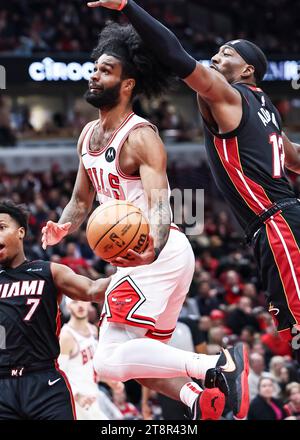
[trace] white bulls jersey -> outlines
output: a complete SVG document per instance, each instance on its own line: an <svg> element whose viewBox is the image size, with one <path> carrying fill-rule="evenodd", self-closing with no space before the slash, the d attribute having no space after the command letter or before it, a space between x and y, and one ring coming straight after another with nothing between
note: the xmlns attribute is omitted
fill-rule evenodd
<svg viewBox="0 0 300 440"><path fill-rule="evenodd" d="M77 347L75 352L70 357L68 364L67 376L71 385L74 394L78 393L86 395L97 395L99 392L98 387L95 381L95 375L93 365L93 358L98 343L92 327L89 323L88 325L90 332L90 336L83 336L75 330L68 324L64 324L62 331L70 332L72 336L75 339Z"/></svg>
<svg viewBox="0 0 300 440"><path fill-rule="evenodd" d="M90 140L95 127L98 123L98 120L92 123L84 136L81 153L83 164L91 180L96 191L98 200L102 204L112 199L127 200L141 209L147 219L149 218L148 211L148 200L143 188L141 180L139 176L129 176L123 173L120 168L119 159L121 150L131 131L139 127L148 126L152 127L156 131L158 130L150 122L138 116L132 112L125 119L112 135L107 145L97 152L90 150Z"/></svg>

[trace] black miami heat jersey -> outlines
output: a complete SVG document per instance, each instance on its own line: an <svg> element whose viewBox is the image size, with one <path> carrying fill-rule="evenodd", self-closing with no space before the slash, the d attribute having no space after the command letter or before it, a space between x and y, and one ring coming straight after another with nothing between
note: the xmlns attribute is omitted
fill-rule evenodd
<svg viewBox="0 0 300 440"><path fill-rule="evenodd" d="M58 337L60 329L60 313L58 305L58 293L51 274L50 263L38 260L31 262L27 261L14 269L0 268L0 367L13 366L29 366L36 363L55 360L59 354L59 344Z"/></svg>
<svg viewBox="0 0 300 440"><path fill-rule="evenodd" d="M296 197L285 174L284 167L284 152L281 127L281 119L278 112L267 95L259 88L243 84L238 84L233 86L239 91L242 97L243 114L239 127L232 132L221 135L214 131L214 129L205 125L205 143L209 162L216 183L243 228L257 216L270 207L273 203L285 198Z"/></svg>

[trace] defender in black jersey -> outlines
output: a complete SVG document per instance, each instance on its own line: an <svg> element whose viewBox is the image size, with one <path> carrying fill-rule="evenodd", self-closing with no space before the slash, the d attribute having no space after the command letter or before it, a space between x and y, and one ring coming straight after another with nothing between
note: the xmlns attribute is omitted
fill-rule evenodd
<svg viewBox="0 0 300 440"><path fill-rule="evenodd" d="M300 205L286 178L284 166L300 174L299 146L291 143L283 133L279 114L265 93L256 84L262 80L267 69L267 60L262 51L253 43L243 39L226 42L211 60L211 67L205 67L185 52L175 35L141 8L132 0L106 0L99 2L88 3L91 8L100 6L123 11L152 52L189 86L198 93L199 108L205 124L205 144L212 172L219 188L228 202L245 232L248 240L253 244L264 287L267 292L270 311L277 325L280 335L290 341L294 330L300 330L300 261L299 257L300 231L299 225Z"/></svg>
<svg viewBox="0 0 300 440"><path fill-rule="evenodd" d="M0 203L0 420L26 419L45 420L72 420L76 418L72 393L66 377L59 369L57 362L59 351L60 314L59 307L61 295L65 294L75 300L99 301L103 298L109 279L92 280L76 274L69 267L43 261L27 261L24 254L23 241L27 228L27 216L21 208L11 203Z"/></svg>

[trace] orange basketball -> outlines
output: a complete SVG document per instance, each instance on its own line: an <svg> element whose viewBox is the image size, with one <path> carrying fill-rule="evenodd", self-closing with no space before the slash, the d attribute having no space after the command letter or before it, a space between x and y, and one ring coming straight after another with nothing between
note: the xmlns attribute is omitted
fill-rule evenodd
<svg viewBox="0 0 300 440"><path fill-rule="evenodd" d="M113 200L102 205L95 209L88 221L86 232L88 243L96 255L107 261L109 261L117 257L127 257L128 250L131 249L139 253L143 252L147 246L150 229L148 222L143 215L142 211L137 207L126 201Z"/></svg>

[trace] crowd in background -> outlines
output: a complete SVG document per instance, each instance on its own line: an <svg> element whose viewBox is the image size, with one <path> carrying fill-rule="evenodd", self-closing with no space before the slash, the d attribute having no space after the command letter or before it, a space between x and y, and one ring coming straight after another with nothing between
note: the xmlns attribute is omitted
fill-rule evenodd
<svg viewBox="0 0 300 440"><path fill-rule="evenodd" d="M266 310L263 293L258 279L251 249L243 244L243 237L226 210L220 209L222 201L215 197L211 197L210 176L203 163L201 173L197 169L197 175L203 175L206 188L204 231L200 234L189 236L196 258L196 268L191 288L180 315L180 323L172 342L175 346L186 349L215 354L219 351L221 346L229 345L239 340L244 341L249 346L251 371L250 376L250 390L252 402L248 418L271 418L300 417L300 372L290 346L282 342L277 334L271 317ZM30 211L29 225L30 231L25 242L27 259L45 259L65 264L71 267L75 272L94 278L111 275L115 269L94 255L87 243L84 223L79 231L68 237L61 243L44 251L40 245L41 229L49 219L57 222L71 195L75 175L64 173L57 164L51 171L40 175L27 172L20 175L10 175L2 164L0 168L0 199L10 198L17 203L25 203ZM152 393L145 401L138 385L131 381L126 384L126 393L119 397L123 403L129 401L138 408L138 412L133 415L129 412L126 417L141 417L140 411L146 417L163 418L181 417L172 407L172 402ZM174 164L169 172L171 187L185 185L179 178L182 174ZM90 314L90 322L97 323L99 316L99 305L94 305ZM186 225L184 219L179 226L185 231ZM65 314L64 321L68 319Z"/></svg>
<svg viewBox="0 0 300 440"><path fill-rule="evenodd" d="M164 23L178 35L185 47L195 55L200 56L215 51L222 42L237 38L247 38L252 40L262 47L268 54L291 54L300 52L299 31L297 24L298 8L297 2L290 0L273 0L245 2L241 0L230 1L222 0L215 1L179 0L162 2L158 0L141 0L137 2L143 6L153 15ZM107 19L112 17L124 23L124 15L102 9L90 9L86 6L86 2L81 0L67 0L62 3L52 0L12 0L1 5L0 16L0 52L12 52L16 54L27 55L39 52L80 52L89 52L92 45L96 42L98 33ZM290 39L287 29L293 29L294 39Z"/></svg>

